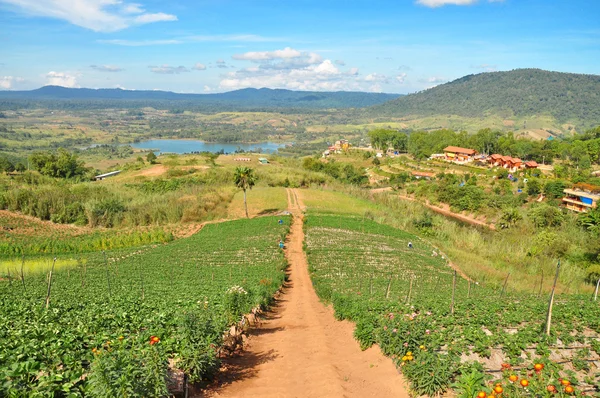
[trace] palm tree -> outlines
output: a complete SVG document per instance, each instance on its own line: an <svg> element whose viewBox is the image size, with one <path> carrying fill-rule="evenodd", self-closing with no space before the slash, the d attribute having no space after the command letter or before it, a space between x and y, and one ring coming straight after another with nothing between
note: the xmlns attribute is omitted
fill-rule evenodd
<svg viewBox="0 0 600 398"><path fill-rule="evenodd" d="M255 184L257 177L254 173L254 169L244 166L240 166L235 169L234 176L234 182L237 187L242 189L244 194L244 205L245 209L246 217L249 218L246 198L246 193L247 189L251 189Z"/></svg>

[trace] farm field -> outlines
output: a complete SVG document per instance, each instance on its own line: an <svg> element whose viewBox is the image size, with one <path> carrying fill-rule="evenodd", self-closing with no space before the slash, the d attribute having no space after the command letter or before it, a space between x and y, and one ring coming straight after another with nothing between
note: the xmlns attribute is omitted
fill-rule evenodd
<svg viewBox="0 0 600 398"><path fill-rule="evenodd" d="M550 292L545 288L537 294L517 293L470 282L458 276L453 290L455 274L442 253L414 235L362 218L334 215L311 214L306 219L306 252L315 289L321 298L332 303L338 319L348 319L356 323L355 337L364 349L377 343L386 355L393 359L409 382L413 394L432 396L452 389L461 396L473 396L479 392L494 395L493 389L499 382L506 397L553 396L555 390L560 396L573 395L580 396L597 394L600 387L598 368L600 364L600 306L587 295L558 294L555 299L549 337L544 334ZM573 393L564 386L567 381L574 389Z"/></svg>
<svg viewBox="0 0 600 398"><path fill-rule="evenodd" d="M74 266L57 269L51 275L44 272L27 274L23 280L13 275L13 280L0 284L1 309L0 316L0 396L87 396L96 397L119 396L142 397L167 395L167 385L185 374L191 383L206 382L218 368L217 352L223 341L223 331L256 306L266 305L284 280L286 261L276 242L284 237L289 227L289 217L284 217L284 226L277 223L278 217L264 217L206 225L198 234L168 244L107 251L105 258L101 252L90 253Z"/></svg>

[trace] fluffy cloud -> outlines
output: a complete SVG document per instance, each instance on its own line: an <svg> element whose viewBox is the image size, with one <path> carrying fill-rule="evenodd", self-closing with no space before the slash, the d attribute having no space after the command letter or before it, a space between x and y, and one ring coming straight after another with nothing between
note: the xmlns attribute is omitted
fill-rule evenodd
<svg viewBox="0 0 600 398"><path fill-rule="evenodd" d="M345 64L346 66L345 61L341 60L335 60L335 64L341 66L345 66Z"/></svg>
<svg viewBox="0 0 600 398"><path fill-rule="evenodd" d="M286 46L283 50L268 51L258 52L249 52L242 54L236 54L232 56L233 59L240 60L260 61L264 61L278 59L284 59L297 58L302 56L301 52Z"/></svg>
<svg viewBox="0 0 600 398"><path fill-rule="evenodd" d="M75 25L98 32L112 32L121 30L131 26L164 21L177 21L177 16L160 12L156 13L147 13L139 3L125 3L120 0L0 0L0 2L11 4L27 14L64 20Z"/></svg>
<svg viewBox="0 0 600 398"><path fill-rule="evenodd" d="M470 5L478 2L478 0L417 0L416 3L420 4L425 6L434 8L439 7L446 5ZM501 2L504 0L488 0L488 2Z"/></svg>
<svg viewBox="0 0 600 398"><path fill-rule="evenodd" d="M200 71L205 70L207 69L205 65L201 63L196 63L192 68L192 69Z"/></svg>
<svg viewBox="0 0 600 398"><path fill-rule="evenodd" d="M403 84L405 81L407 74L405 73L400 73L400 74L396 76L396 80L401 84Z"/></svg>
<svg viewBox="0 0 600 398"><path fill-rule="evenodd" d="M0 89L8 90L13 88L14 83L20 83L26 80L20 77L7 76L3 76L5 77L0 77Z"/></svg>
<svg viewBox="0 0 600 398"><path fill-rule="evenodd" d="M90 69L91 68L98 71L105 72L118 72L123 71L123 69L117 66L113 65L90 65Z"/></svg>
<svg viewBox="0 0 600 398"><path fill-rule="evenodd" d="M190 71L185 67L183 66L176 66L162 65L160 66L149 66L150 70L154 73L161 74L178 74L188 72Z"/></svg>
<svg viewBox="0 0 600 398"><path fill-rule="evenodd" d="M49 85L68 87L70 88L79 87L77 80L77 76L70 74L67 72L59 72L51 71L46 74L46 84Z"/></svg>

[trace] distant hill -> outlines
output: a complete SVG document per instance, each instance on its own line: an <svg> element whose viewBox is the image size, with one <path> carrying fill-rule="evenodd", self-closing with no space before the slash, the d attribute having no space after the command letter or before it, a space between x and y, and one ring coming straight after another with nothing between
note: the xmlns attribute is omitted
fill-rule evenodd
<svg viewBox="0 0 600 398"><path fill-rule="evenodd" d="M484 73L466 76L421 92L400 97L383 104L374 106L365 110L367 114L388 117L399 117L411 115L455 115L474 118L492 115L497 115L506 119L519 118L535 115L550 115L560 123L571 123L582 128L600 125L600 76L546 71L537 69L518 69L513 71Z"/></svg>
<svg viewBox="0 0 600 398"><path fill-rule="evenodd" d="M30 102L42 102L48 105L51 101L56 102L51 106L76 108L79 100L81 107L117 107L156 106L160 104L171 108L178 107L186 109L200 107L219 107L227 109L238 109L242 110L266 108L308 108L315 109L338 108L361 108L383 103L399 96L395 94L355 92L317 92L262 88L258 89L250 88L223 93L211 94L183 94L165 91L106 89L70 88L55 86L45 86L38 89L27 91L0 91L0 107L5 107L7 103L19 102L21 106L25 106ZM66 104L59 101L66 101Z"/></svg>

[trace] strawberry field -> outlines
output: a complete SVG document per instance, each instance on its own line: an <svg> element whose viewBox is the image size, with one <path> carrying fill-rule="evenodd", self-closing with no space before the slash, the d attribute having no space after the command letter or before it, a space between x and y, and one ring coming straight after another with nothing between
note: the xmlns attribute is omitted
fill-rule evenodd
<svg viewBox="0 0 600 398"><path fill-rule="evenodd" d="M209 225L192 237L165 244L91 253L75 266L56 270L52 273L28 274L22 280L18 275L0 282L0 396L106 397L111 396L145 397L169 395L168 390L180 375L191 383L206 382L218 368L218 351L223 342L224 331L254 307L267 304L285 277L286 260L276 244L288 232L289 218L280 226L274 216Z"/></svg>
<svg viewBox="0 0 600 398"><path fill-rule="evenodd" d="M333 303L337 318L356 322L355 336L364 349L377 343L384 353L395 361L415 394L431 396L452 390L461 397L483 397L600 396L600 303L589 296L560 294L555 297L549 336L545 332L546 320L550 291L541 291L537 294L519 293L503 286L495 287L461 277L449 265L443 254L416 236L366 219L325 215L311 215L306 218L306 248L313 282L319 296Z"/></svg>

